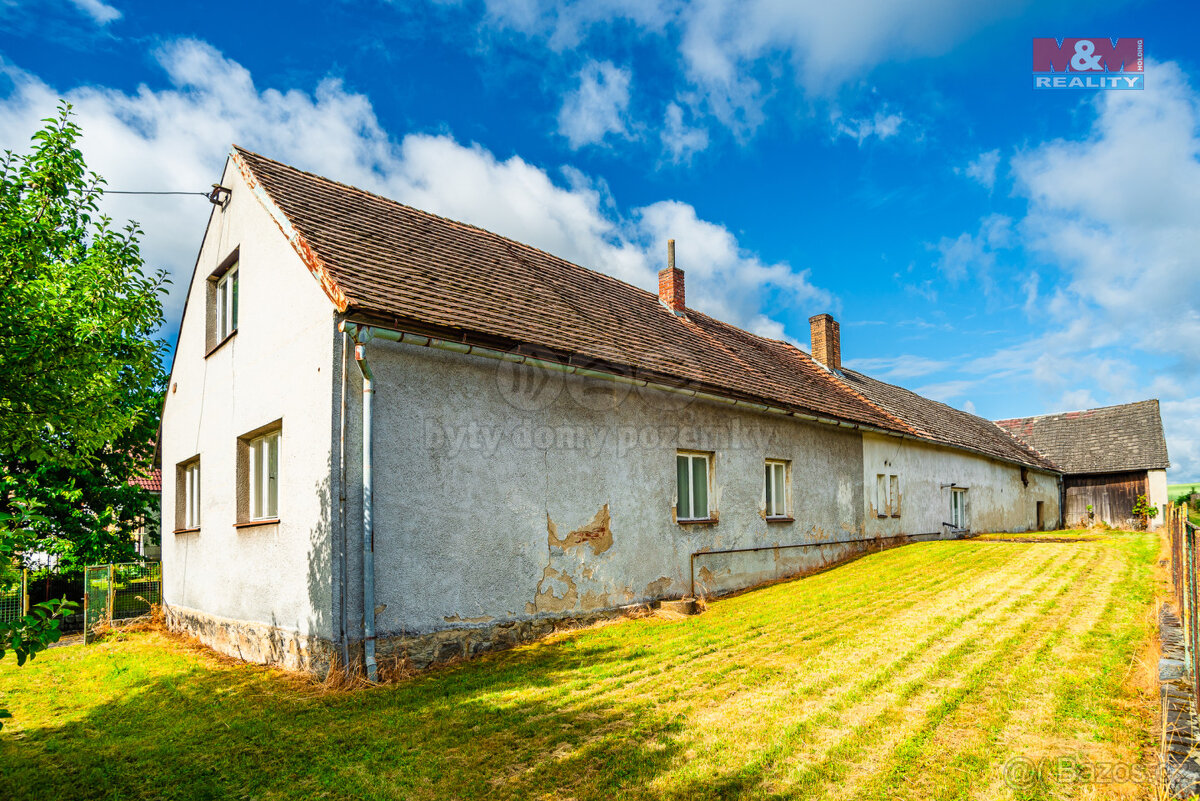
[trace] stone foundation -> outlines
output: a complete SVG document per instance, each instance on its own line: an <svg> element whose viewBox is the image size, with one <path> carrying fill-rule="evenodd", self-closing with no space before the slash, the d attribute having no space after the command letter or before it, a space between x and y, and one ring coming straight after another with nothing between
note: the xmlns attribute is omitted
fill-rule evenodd
<svg viewBox="0 0 1200 801"><path fill-rule="evenodd" d="M447 629L427 634L380 637L376 643L377 660L392 659L406 662L409 667L420 670L435 664L473 657L485 653L502 650L539 639L554 632L587 626L601 621L617 619L648 610L648 604L637 604L568 616L504 622L483 627Z"/></svg>
<svg viewBox="0 0 1200 801"><path fill-rule="evenodd" d="M215 651L253 663L275 665L290 670L325 674L332 663L336 648L332 643L324 639L261 623L228 619L185 608L164 605L164 617L168 629L193 637Z"/></svg>

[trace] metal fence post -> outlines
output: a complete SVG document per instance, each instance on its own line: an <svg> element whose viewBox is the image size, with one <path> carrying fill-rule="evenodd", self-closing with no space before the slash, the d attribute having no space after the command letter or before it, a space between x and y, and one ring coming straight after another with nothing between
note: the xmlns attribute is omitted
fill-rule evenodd
<svg viewBox="0 0 1200 801"><path fill-rule="evenodd" d="M107 565L107 588L106 611L106 617L110 622L113 617L114 585L114 575L113 564Z"/></svg>
<svg viewBox="0 0 1200 801"><path fill-rule="evenodd" d="M30 605L28 589L28 569L23 569L21 586L22 590L22 604L23 614L29 615Z"/></svg>

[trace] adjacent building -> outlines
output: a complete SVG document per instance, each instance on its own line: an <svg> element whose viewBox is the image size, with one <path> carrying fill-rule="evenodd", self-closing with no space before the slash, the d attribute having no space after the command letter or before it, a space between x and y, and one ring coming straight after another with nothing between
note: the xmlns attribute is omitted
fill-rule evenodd
<svg viewBox="0 0 1200 801"><path fill-rule="evenodd" d="M1067 526L1084 526L1101 521L1112 526L1128 528L1136 523L1132 511L1139 495L1144 495L1160 512L1150 523L1151 528L1162 523L1168 501L1166 470L1170 465L1158 400L1146 400L1141 402L1056 414L997 421L1000 426L1056 464L1064 474L1064 515Z"/></svg>

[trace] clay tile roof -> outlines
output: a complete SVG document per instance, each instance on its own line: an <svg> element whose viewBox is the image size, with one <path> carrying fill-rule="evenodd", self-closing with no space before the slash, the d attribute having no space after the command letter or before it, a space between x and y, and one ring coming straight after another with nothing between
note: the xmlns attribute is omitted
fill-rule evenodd
<svg viewBox="0 0 1200 801"><path fill-rule="evenodd" d="M1074 474L1101 473L1156 469L1165 469L1170 466L1158 401L1153 399L1133 403L1074 412L997 421L999 425L1061 466L1065 472Z"/></svg>
<svg viewBox="0 0 1200 801"><path fill-rule="evenodd" d="M161 493L162 488L161 473L161 469L156 467L147 476L131 478L129 481L130 484L141 487L152 492Z"/></svg>
<svg viewBox="0 0 1200 801"><path fill-rule="evenodd" d="M751 334L690 309L682 319L666 308L655 294L482 229L443 218L361 190L331 181L236 147L232 157L259 196L337 306L354 317L405 330L504 349L515 348L579 364L814 415L905 432L907 427L874 405L846 389L807 356L786 343Z"/></svg>
<svg viewBox="0 0 1200 801"><path fill-rule="evenodd" d="M843 373L844 381L858 393L907 424L923 437L933 441L977 452L1004 460L1042 469L1057 470L1055 462L1012 436L990 421L919 395L903 388L882 382L846 368Z"/></svg>

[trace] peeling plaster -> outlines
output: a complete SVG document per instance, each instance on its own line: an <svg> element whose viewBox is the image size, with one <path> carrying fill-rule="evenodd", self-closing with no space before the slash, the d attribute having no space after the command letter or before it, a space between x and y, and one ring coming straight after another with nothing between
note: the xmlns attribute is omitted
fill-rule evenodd
<svg viewBox="0 0 1200 801"><path fill-rule="evenodd" d="M587 545L592 549L593 555L598 555L608 550L613 545L613 538L610 526L611 519L608 504L604 504L589 523L582 527L574 530L561 539L557 538L557 527L547 513L548 544L552 547L557 547L565 551Z"/></svg>

